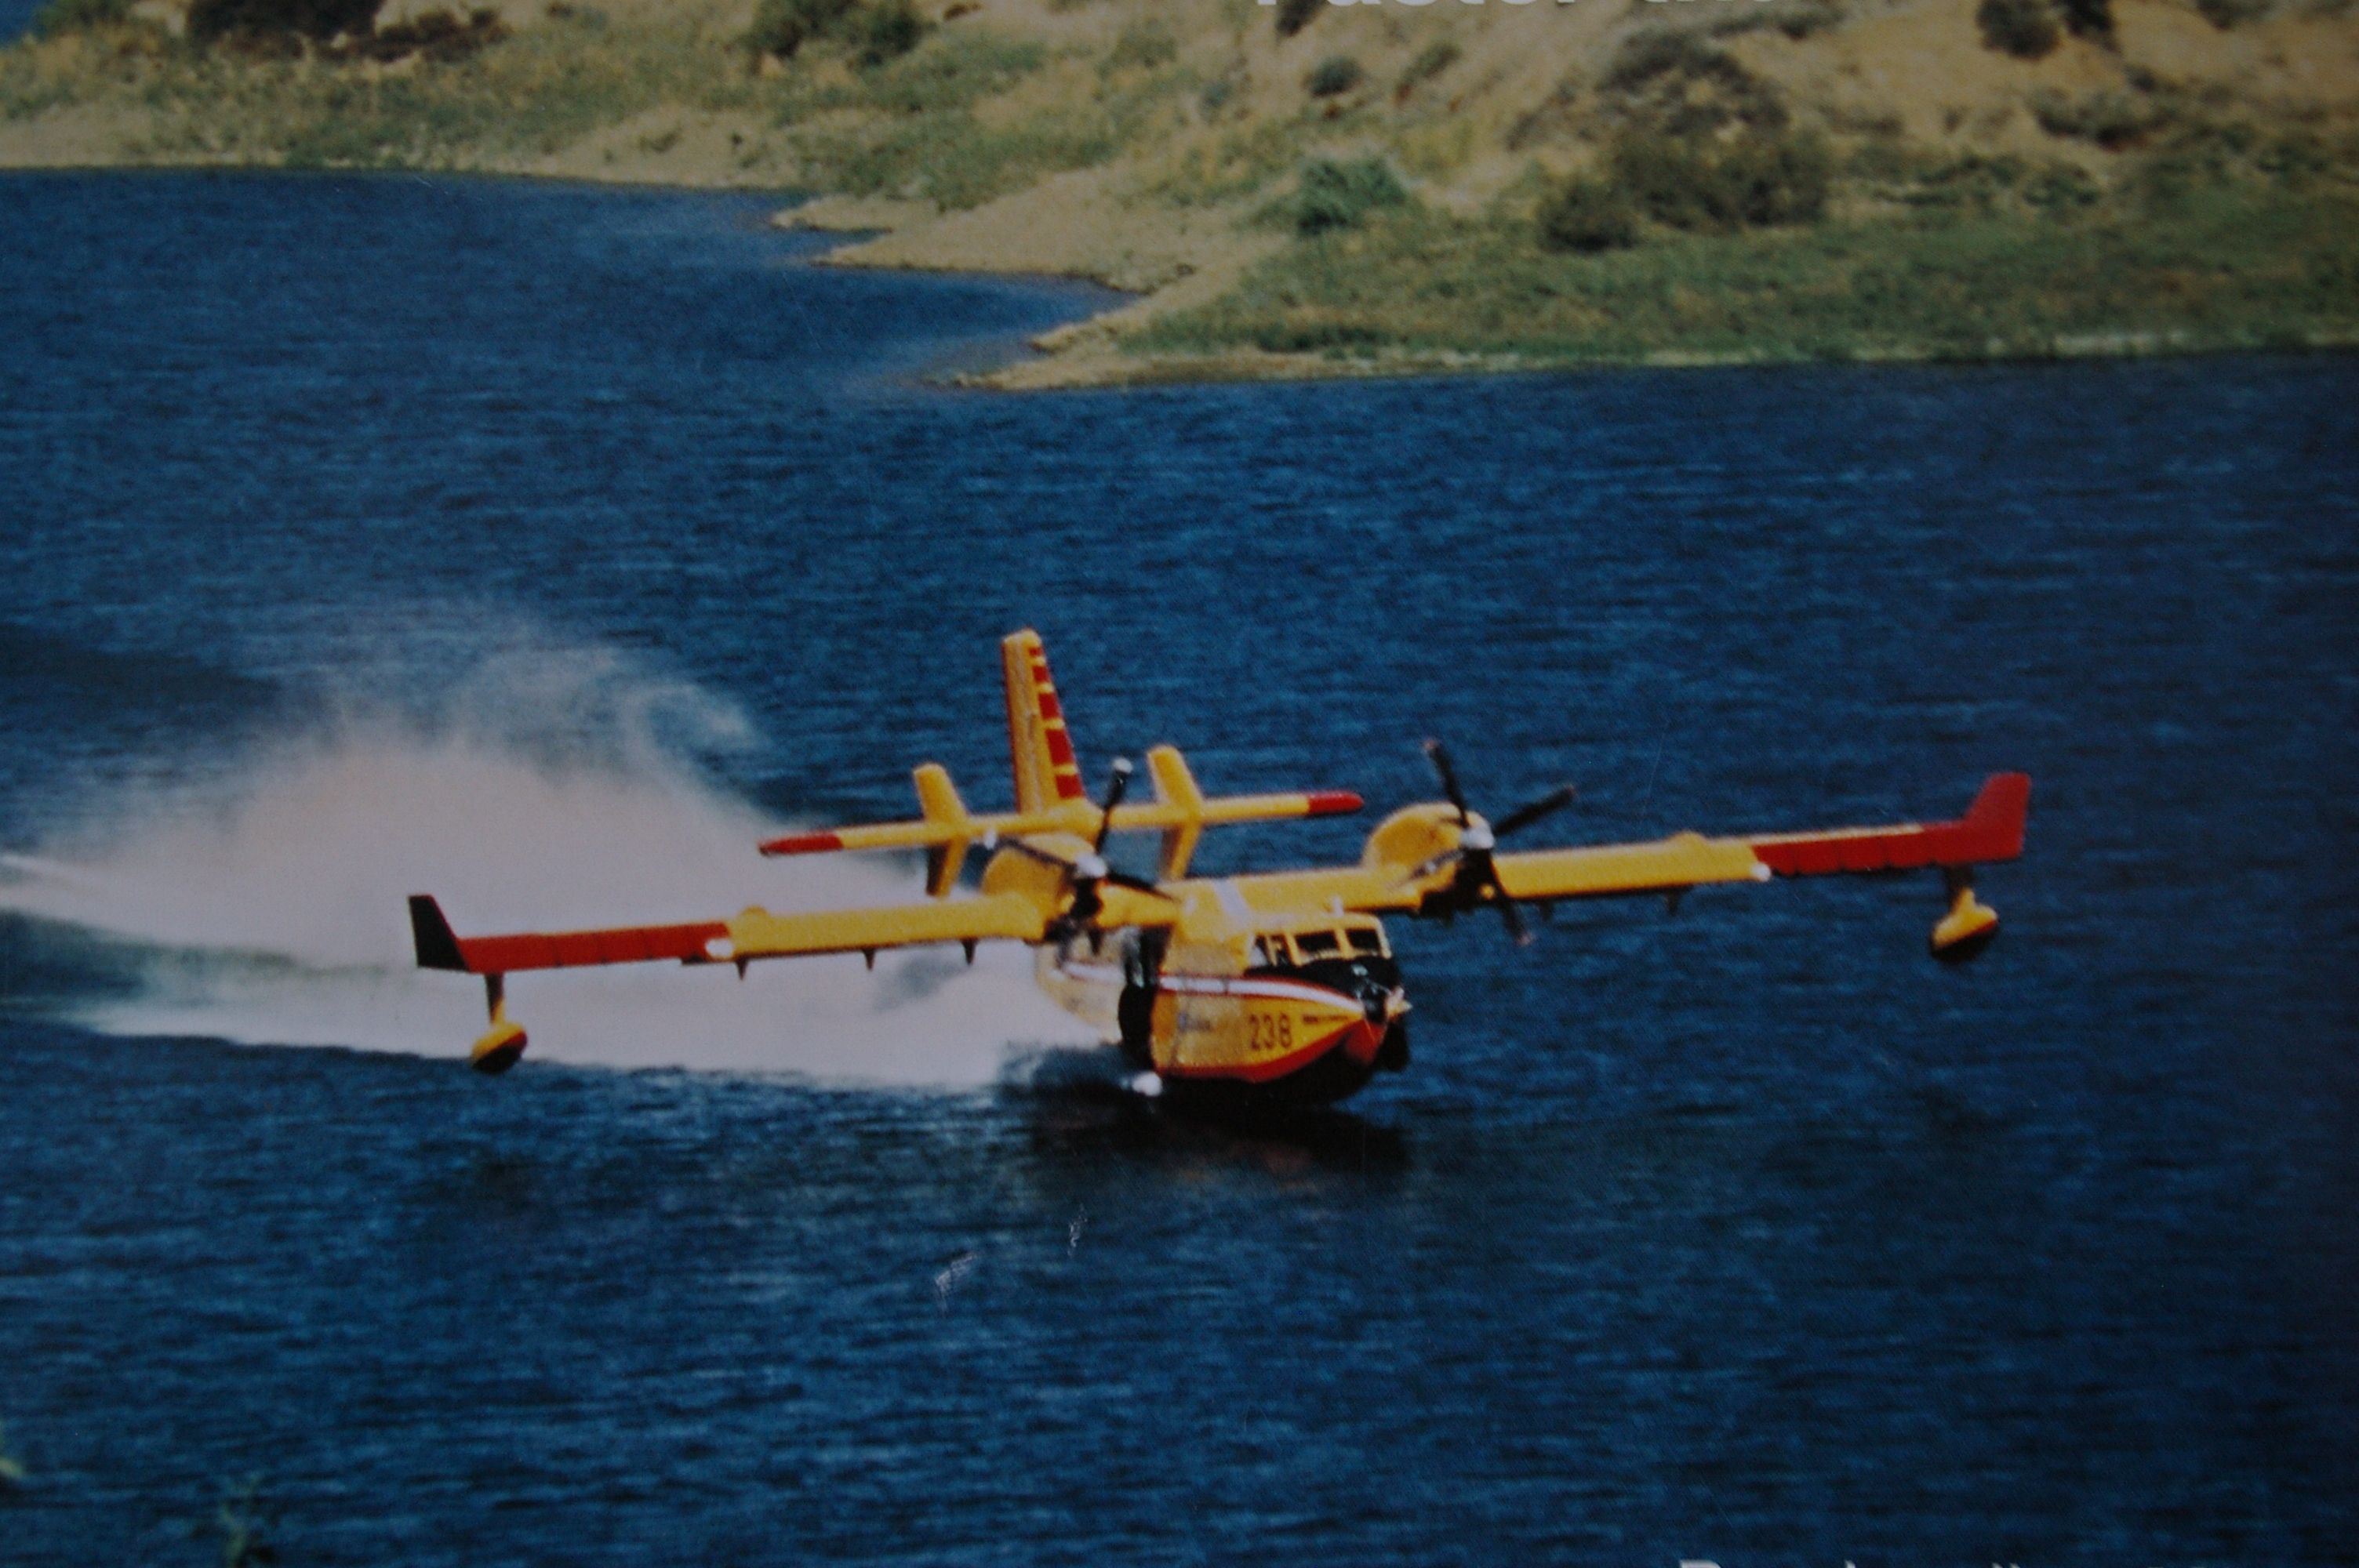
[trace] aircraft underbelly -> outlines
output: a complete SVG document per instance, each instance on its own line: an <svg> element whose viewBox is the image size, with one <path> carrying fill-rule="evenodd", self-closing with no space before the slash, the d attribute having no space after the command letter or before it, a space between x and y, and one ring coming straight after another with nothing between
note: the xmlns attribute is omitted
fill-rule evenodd
<svg viewBox="0 0 2359 1568"><path fill-rule="evenodd" d="M1140 1005L1150 1006L1147 1044L1152 1067L1170 1086L1219 1082L1241 1087L1277 1085L1339 1054L1362 1082L1385 1042L1386 1024L1370 1017L1360 1000L1323 985L1274 975L1202 975L1166 969ZM1079 953L1063 958L1045 950L1038 967L1040 984L1053 1000L1114 1040L1121 1039L1125 975L1120 963Z"/></svg>

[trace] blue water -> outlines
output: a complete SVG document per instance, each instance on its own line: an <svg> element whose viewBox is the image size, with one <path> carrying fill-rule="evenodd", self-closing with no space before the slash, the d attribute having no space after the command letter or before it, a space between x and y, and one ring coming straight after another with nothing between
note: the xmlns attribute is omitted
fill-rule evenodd
<svg viewBox="0 0 2359 1568"><path fill-rule="evenodd" d="M1093 305L1070 287L814 270L756 200L419 179L75 176L0 179L19 243L0 254L0 1443L30 1474L0 1499L0 1561L202 1562L223 1487L258 1476L286 1563L2347 1563L2359 1518L2359 365L2347 357L1629 374L992 397L923 384ZM1382 808L1430 792L1416 742L1440 733L1494 809L1572 779L1579 838L1951 815L1995 768L2035 774L2029 856L1983 879L2006 935L1962 973L1925 960L1939 888L1924 879L1823 881L1565 912L1522 952L1484 922L1394 929L1416 1001L1414 1065L1331 1119L1268 1135L1188 1126L1117 1099L1010 970L926 958L519 981L534 1053L503 1081L462 1071L479 1003L458 978L407 971L401 894L437 890L462 925L674 918L916 885L909 868L758 863L751 838L778 824L907 814L908 765L940 759L980 807L1006 800L995 639L1022 623L1045 633L1087 767L1169 739L1213 788L1353 787ZM1207 845L1212 869L1353 856L1367 821L1236 829Z"/></svg>

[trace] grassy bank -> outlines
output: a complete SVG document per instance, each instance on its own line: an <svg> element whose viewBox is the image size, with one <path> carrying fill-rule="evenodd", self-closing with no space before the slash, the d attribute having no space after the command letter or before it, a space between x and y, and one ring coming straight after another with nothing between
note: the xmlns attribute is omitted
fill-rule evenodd
<svg viewBox="0 0 2359 1568"><path fill-rule="evenodd" d="M967 30L874 68L816 60L797 72L765 70L734 27L712 14L622 13L560 5L538 24L451 59L357 63L310 51L285 58L195 46L149 28L120 27L0 50L0 122L33 122L63 111L95 111L107 132L91 161L527 172L636 178L651 171L694 183L803 184L837 192L905 194L948 208L972 207L1061 168L1102 159L1115 146L1123 104L1098 104L1006 127L979 123L973 105L1010 91L1050 63L1041 45ZM727 151L709 145L718 126Z"/></svg>
<svg viewBox="0 0 2359 1568"><path fill-rule="evenodd" d="M1472 355L1538 364L1698 360L1766 361L1908 357L1961 358L2359 343L2359 200L2345 192L2216 186L2138 210L2060 217L2019 213L1829 222L1740 236L1680 234L1602 255L1564 254L1535 243L1529 224L1495 217L1464 221L1428 211L1396 214L1288 247L1218 300L1152 321L1125 343L1139 354L1212 356L1238 349L1380 362Z"/></svg>
<svg viewBox="0 0 2359 1568"><path fill-rule="evenodd" d="M826 222L894 231L839 253L851 265L1071 273L1139 291L1138 303L1053 338L1048 361L1008 371L1003 385L1584 362L2117 352L2359 341L2359 36L2343 0L2007 0L2006 16L2059 24L1999 36L1952 0L1761 0L1752 7L1336 7L1213 0L1154 9L1095 0L505 0L469 14L396 9L409 0L333 0L358 23L257 31L256 15L320 16L318 0L60 0L42 35L0 50L0 166L133 164L423 169L802 189L855 200L819 210Z"/></svg>

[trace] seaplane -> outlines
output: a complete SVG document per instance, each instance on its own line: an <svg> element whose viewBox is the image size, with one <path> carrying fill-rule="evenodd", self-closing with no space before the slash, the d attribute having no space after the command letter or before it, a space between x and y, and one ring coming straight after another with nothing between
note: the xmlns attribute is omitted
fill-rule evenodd
<svg viewBox="0 0 2359 1568"><path fill-rule="evenodd" d="M1950 821L1718 837L1690 831L1650 841L1510 850L1500 845L1574 801L1564 785L1491 820L1470 806L1446 749L1425 743L1442 798L1404 806L1374 827L1356 864L1210 877L1190 875L1203 830L1213 826L1358 813L1363 798L1346 790L1208 797L1180 751L1165 744L1145 753L1152 801L1131 800L1132 762L1115 760L1101 799L1090 798L1040 637L1027 629L1003 639L1003 676L1016 810L971 813L944 767L929 762L914 769L918 819L784 834L757 846L768 857L855 851L923 852L924 897L888 905L784 913L752 906L727 919L544 933L458 936L432 895L408 900L417 965L483 978L491 1026L470 1052L474 1068L496 1076L518 1062L528 1036L507 1011L506 978L518 972L659 961L736 968L776 957L860 954L872 968L880 951L957 943L971 965L983 942L1028 944L1041 989L1120 1048L1138 1092L1212 1109L1332 1103L1408 1065L1408 1000L1384 921L1390 916L1446 921L1491 912L1519 945L1532 938L1525 911L1544 914L1560 901L1683 893L1700 886L1825 875L1939 871L1947 901L1929 940L1935 959L1963 963L1992 944L1999 920L1974 892L1973 868L2021 855L2031 781L2019 772L1990 775L1962 816ZM1105 857L1111 836L1127 831L1161 836L1152 878L1115 869ZM984 855L977 887L965 887L962 872L975 849Z"/></svg>

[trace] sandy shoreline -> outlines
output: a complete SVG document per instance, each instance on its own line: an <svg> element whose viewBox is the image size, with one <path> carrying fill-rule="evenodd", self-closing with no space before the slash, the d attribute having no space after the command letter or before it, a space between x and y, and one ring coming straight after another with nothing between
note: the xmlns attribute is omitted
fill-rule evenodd
<svg viewBox="0 0 2359 1568"><path fill-rule="evenodd" d="M2359 36L2322 16L2285 16L2224 31L2175 0L2114 0L2118 29L2026 60L1994 50L1962 7L1927 0L1821 26L1601 7L1339 8L1288 34L1258 11L1173 10L1145 20L1122 7L1023 0L944 5L921 47L886 65L828 44L785 60L745 52L750 0L496 0L502 40L454 59L251 59L191 49L150 23L20 42L0 51L0 168L371 169L810 197L774 221L841 237L817 265L1076 279L1125 297L1030 341L1031 358L954 378L962 384L1024 391L1187 382L1524 373L1593 367L2077 357L2350 344L2359 326L2336 232L2359 208ZM1650 210L1641 240L1587 248L1542 232L1542 198L1566 179L1596 181L1614 146L1678 102L1716 125L1736 113L1833 137L1836 176L1808 218L1708 222ZM2140 205L2140 183L2173 136L2220 166L2205 209ZM1391 189L1330 213L1310 193L1375 170ZM179 0L140 0L168 24ZM1347 86L1311 85L1342 65Z"/></svg>
<svg viewBox="0 0 2359 1568"><path fill-rule="evenodd" d="M1213 221L1145 225L1113 222L1085 175L1060 177L986 209L945 214L925 202L817 193L777 210L770 221L780 228L841 235L843 242L810 258L815 265L853 268L1053 277L1093 284L1130 297L1111 308L1028 340L1035 356L990 372L958 375L959 385L1027 391L1209 380L1327 378L1339 374L1407 373L1397 369L1337 367L1313 356L1243 352L1234 356L1158 355L1124 351L1117 338L1160 314L1212 299L1282 242L1271 236L1243 237ZM658 189L750 191L792 198L793 189L723 163L678 158L615 160L588 149L533 160L483 160L390 169L321 171L234 157L128 158L116 154L124 128L110 116L70 112L30 123L0 124L0 172L360 172L559 181Z"/></svg>
<svg viewBox="0 0 2359 1568"><path fill-rule="evenodd" d="M1992 342L1974 354L1893 348L1830 357L1766 351L1715 353L1668 350L1641 355L1571 358L1472 351L1381 349L1353 352L1284 352L1246 346L1205 352L1144 351L1123 347L1122 336L1169 312L1215 298L1283 240L1240 244L1234 231L1193 237L1222 242L1190 249L1185 229L1146 234L1117 225L1091 231L1037 223L1049 215L1021 200L951 215L919 201L819 193L777 209L769 220L777 228L842 236L843 243L809 257L811 265L859 269L1057 278L1095 285L1130 297L1115 306L1025 340L1027 354L988 370L950 373L942 383L962 388L1022 393L1241 382L1320 381L1822 363L1995 362L2116 358L2297 349L2345 351L2359 348L2359 333L2314 333L2299 344L2221 341L2187 331L2063 334L2042 341ZM582 157L364 171L317 171L230 158L130 159L90 155L91 146L32 145L0 124L0 172L360 172L566 182L655 189L743 191L790 199L797 193L734 168L617 168ZM1044 207L1074 206L1080 192L1050 190Z"/></svg>

